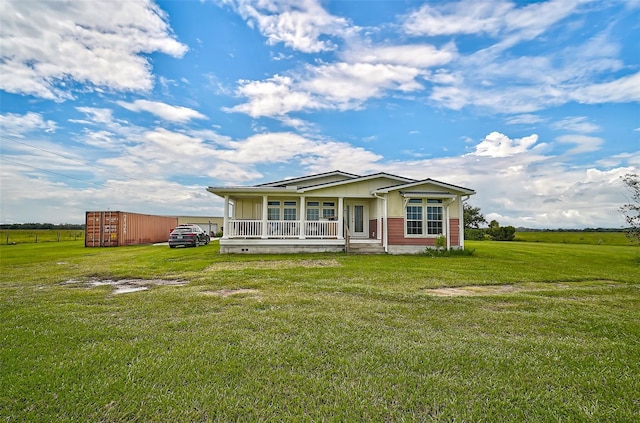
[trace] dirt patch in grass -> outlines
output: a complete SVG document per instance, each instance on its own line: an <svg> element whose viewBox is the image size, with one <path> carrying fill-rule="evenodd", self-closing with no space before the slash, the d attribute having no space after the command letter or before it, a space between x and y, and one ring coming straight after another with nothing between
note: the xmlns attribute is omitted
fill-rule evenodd
<svg viewBox="0 0 640 423"><path fill-rule="evenodd" d="M69 285L88 288L91 288L99 286L111 286L114 288L112 292L113 295L119 294L128 293L146 290L151 286L178 286L185 285L189 282L182 280L146 279L124 279L116 280L92 278L91 280L85 281L70 280L63 282L63 285Z"/></svg>
<svg viewBox="0 0 640 423"><path fill-rule="evenodd" d="M210 291L201 291L205 295L223 297L227 297L232 295L247 294L255 294L259 292L254 289L220 289L222 290Z"/></svg>
<svg viewBox="0 0 640 423"><path fill-rule="evenodd" d="M559 290L581 288L591 288L616 285L613 281L605 280L599 280L597 281L590 281L559 283L528 283L509 285L482 285L458 287L445 287L441 288L425 289L424 292L430 295L437 296L451 297L460 296L481 296L533 291Z"/></svg>
<svg viewBox="0 0 640 423"><path fill-rule="evenodd" d="M312 268L335 267L340 267L341 265L336 259L304 259L302 260L278 260L256 261L230 262L222 262L213 264L206 269L208 271L233 270L258 269L273 269L296 268Z"/></svg>

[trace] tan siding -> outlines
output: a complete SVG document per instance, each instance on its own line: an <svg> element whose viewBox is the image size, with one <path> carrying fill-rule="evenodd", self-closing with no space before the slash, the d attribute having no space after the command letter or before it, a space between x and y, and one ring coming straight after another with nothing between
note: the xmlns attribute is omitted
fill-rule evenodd
<svg viewBox="0 0 640 423"><path fill-rule="evenodd" d="M315 190L310 190L305 193L305 195L312 196L319 196L323 195L336 197L341 196L345 197L352 196L356 196L371 197L371 191L392 185L398 184L398 181L383 177L377 178L363 181Z"/></svg>

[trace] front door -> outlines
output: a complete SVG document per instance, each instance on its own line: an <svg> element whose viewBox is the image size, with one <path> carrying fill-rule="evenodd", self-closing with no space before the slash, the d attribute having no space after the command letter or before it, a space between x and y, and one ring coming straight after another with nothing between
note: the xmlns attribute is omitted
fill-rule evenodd
<svg viewBox="0 0 640 423"><path fill-rule="evenodd" d="M358 238L364 238L368 237L368 210L366 204L363 202L345 202L346 208L345 212L351 237Z"/></svg>

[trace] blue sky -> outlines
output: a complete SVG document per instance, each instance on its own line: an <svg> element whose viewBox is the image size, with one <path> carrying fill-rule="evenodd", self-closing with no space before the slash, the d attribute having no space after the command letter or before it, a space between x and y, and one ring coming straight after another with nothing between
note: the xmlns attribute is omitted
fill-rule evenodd
<svg viewBox="0 0 640 423"><path fill-rule="evenodd" d="M624 223L619 207L630 199L619 177L640 168L640 0L482 1L384 1L254 0L75 2L5 0L0 3L0 60L1 222L83 223L85 210L111 210L170 215L222 215L222 200L206 192L206 186L246 185L335 170L358 174L386 172L417 179L431 178L477 190L469 202L503 225L549 228L621 227Z"/></svg>

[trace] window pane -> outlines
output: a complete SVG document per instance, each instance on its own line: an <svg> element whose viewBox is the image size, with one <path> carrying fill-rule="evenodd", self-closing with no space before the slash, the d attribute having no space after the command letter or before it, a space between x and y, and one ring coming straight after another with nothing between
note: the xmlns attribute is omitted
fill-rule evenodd
<svg viewBox="0 0 640 423"><path fill-rule="evenodd" d="M284 220L296 220L296 209L289 208L285 208L287 209L284 209Z"/></svg>
<svg viewBox="0 0 640 423"><path fill-rule="evenodd" d="M422 199L409 199L408 203L411 204L422 204Z"/></svg>
<svg viewBox="0 0 640 423"><path fill-rule="evenodd" d="M307 206L310 207L319 207L319 204L321 204L317 201L309 201L308 203L307 201Z"/></svg>
<svg viewBox="0 0 640 423"><path fill-rule="evenodd" d="M443 234L443 208L440 206L428 206L427 209L427 234L434 235Z"/></svg>
<svg viewBox="0 0 640 423"><path fill-rule="evenodd" d="M335 202L323 202L323 207L335 207Z"/></svg>
<svg viewBox="0 0 640 423"><path fill-rule="evenodd" d="M418 235L422 234L422 222L420 221L407 221L407 234L412 235Z"/></svg>
<svg viewBox="0 0 640 423"><path fill-rule="evenodd" d="M317 209L307 209L307 220L319 220L319 210Z"/></svg>
<svg viewBox="0 0 640 423"><path fill-rule="evenodd" d="M278 206L280 205L280 201L268 201L268 205L271 206Z"/></svg>
<svg viewBox="0 0 640 423"><path fill-rule="evenodd" d="M364 220L363 222L364 213L364 206L356 205L354 207L354 218L355 222L354 227L355 225L354 231L359 233L364 231L364 226L363 228Z"/></svg>
<svg viewBox="0 0 640 423"><path fill-rule="evenodd" d="M280 220L280 209L278 208L268 208L268 220Z"/></svg>
<svg viewBox="0 0 640 423"><path fill-rule="evenodd" d="M422 207L418 206L408 206L407 209L407 217L406 215L407 220L421 220L422 218Z"/></svg>
<svg viewBox="0 0 640 423"><path fill-rule="evenodd" d="M295 206L297 205L296 201L285 201L284 204L284 206Z"/></svg>
<svg viewBox="0 0 640 423"><path fill-rule="evenodd" d="M333 218L335 215L335 210L333 209L323 209L323 218Z"/></svg>
<svg viewBox="0 0 640 423"><path fill-rule="evenodd" d="M442 204L443 199L429 199L428 198L427 203L434 204Z"/></svg>
<svg viewBox="0 0 640 423"><path fill-rule="evenodd" d="M428 234L435 235L441 234L443 233L442 228L442 222L429 221L428 223L427 221Z"/></svg>
<svg viewBox="0 0 640 423"><path fill-rule="evenodd" d="M414 205L406 207L406 233L409 235L419 235L423 234L423 224L422 220L423 212L423 207L420 205Z"/></svg>
<svg viewBox="0 0 640 423"><path fill-rule="evenodd" d="M431 207L427 207L427 220L442 220L442 207L433 207L429 206Z"/></svg>

